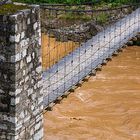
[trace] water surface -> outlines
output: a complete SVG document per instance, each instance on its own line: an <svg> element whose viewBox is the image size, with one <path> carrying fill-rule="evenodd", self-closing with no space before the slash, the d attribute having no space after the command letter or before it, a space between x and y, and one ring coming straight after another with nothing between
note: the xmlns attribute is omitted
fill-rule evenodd
<svg viewBox="0 0 140 140"><path fill-rule="evenodd" d="M52 112L47 112L44 116L44 124L45 140L140 140L140 47L129 47L124 49L124 53L120 53L118 57L114 57L112 61L107 64L107 66L104 66L101 72L98 72L96 77L91 77L89 82L83 84L82 88L79 88L66 99L63 100L61 104L58 104L54 107Z"/></svg>
<svg viewBox="0 0 140 140"><path fill-rule="evenodd" d="M46 69L47 69L56 63L62 58L66 55L75 50L75 47L76 49L79 45L78 43L70 41L66 42L62 42L58 41L54 38L47 36L49 35L42 34L42 61L43 59L42 63L44 71Z"/></svg>

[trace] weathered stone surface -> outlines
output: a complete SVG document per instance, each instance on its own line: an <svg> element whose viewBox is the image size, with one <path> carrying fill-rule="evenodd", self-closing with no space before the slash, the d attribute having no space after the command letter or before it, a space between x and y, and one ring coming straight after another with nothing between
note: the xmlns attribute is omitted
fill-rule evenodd
<svg viewBox="0 0 140 140"><path fill-rule="evenodd" d="M54 37L59 41L63 41L65 42L71 40L69 41L79 42L83 42L87 40L93 38L91 37L95 35L100 31L101 31L108 26L129 14L134 10L134 7L132 6L133 7L129 6L131 7L126 7L121 9L109 10L109 9L103 12L105 13L99 12L96 13L92 15L96 17L96 18L91 18L90 20L84 21L86 20L82 21L79 17L78 20L66 20L66 21L62 18L61 20L61 16L66 15L63 12L59 13L59 10L57 11L51 11L52 16L56 15L56 12L60 16L58 17L54 17L51 19L50 20L46 14L50 11L44 10L42 7L42 19L41 17L42 23L42 31L49 34L50 37ZM107 19L106 23L105 21L103 22L98 19L101 15L105 15ZM84 16L86 17L87 12ZM47 18L49 19L46 19Z"/></svg>
<svg viewBox="0 0 140 140"><path fill-rule="evenodd" d="M43 107L43 97L41 89L42 89L42 85L40 84L42 79L42 75L41 58L40 54L41 46L40 42L41 38L39 19L39 7L34 5L31 9L23 10L13 15L0 16L0 31L3 31L0 34L0 94L0 140L30 140L32 139L41 140L43 136L42 122L43 116L42 117Z"/></svg>

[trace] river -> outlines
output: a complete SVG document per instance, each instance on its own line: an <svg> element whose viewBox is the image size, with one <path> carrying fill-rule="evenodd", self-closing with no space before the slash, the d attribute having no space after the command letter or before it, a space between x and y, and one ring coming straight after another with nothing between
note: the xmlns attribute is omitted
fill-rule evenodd
<svg viewBox="0 0 140 140"><path fill-rule="evenodd" d="M48 35L42 34L42 56L43 62L42 60L43 64L42 62L43 66L43 70L47 69L52 66L52 65L56 63L62 58L66 55L73 51L79 46L79 44L71 41L66 42L62 42L58 41L54 38L48 37Z"/></svg>
<svg viewBox="0 0 140 140"><path fill-rule="evenodd" d="M140 140L140 47L134 47L129 47L123 50L123 53L120 53L118 57L114 57L112 61L108 62L107 66L103 67L102 71L98 72L96 76L90 78L88 82L84 83L82 87L77 89L74 93L72 93L65 99L59 104L56 105L51 112L44 113L44 126L45 140Z"/></svg>

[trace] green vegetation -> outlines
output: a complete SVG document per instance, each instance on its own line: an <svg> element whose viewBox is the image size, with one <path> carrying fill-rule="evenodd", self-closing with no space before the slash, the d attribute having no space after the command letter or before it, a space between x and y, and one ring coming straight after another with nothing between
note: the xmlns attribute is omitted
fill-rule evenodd
<svg viewBox="0 0 140 140"><path fill-rule="evenodd" d="M17 12L19 10L27 9L29 7L25 6L18 5L10 4L6 4L1 6L0 7L0 12L1 16L3 14L8 14L6 15L11 14Z"/></svg>
<svg viewBox="0 0 140 140"><path fill-rule="evenodd" d="M91 20L91 16L83 14L79 14L71 12L67 12L67 13L60 16L59 18L61 19L74 21L75 20L87 21Z"/></svg>
<svg viewBox="0 0 140 140"><path fill-rule="evenodd" d="M123 4L132 3L139 2L139 0L12 0L18 2L33 3L59 3L60 4L61 3L74 4L78 3L77 4L88 2L100 2L103 3L101 2L106 3L110 3L114 5L117 4Z"/></svg>
<svg viewBox="0 0 140 140"><path fill-rule="evenodd" d="M101 24L102 25L108 22L109 18L109 15L106 13L102 13L98 14L98 15L96 19L97 23Z"/></svg>

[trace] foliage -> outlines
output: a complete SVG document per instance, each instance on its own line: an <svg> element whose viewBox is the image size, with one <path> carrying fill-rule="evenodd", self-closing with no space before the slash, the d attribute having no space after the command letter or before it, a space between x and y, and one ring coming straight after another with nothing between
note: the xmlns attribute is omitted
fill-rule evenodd
<svg viewBox="0 0 140 140"><path fill-rule="evenodd" d="M84 2L87 0L12 0L18 2L32 3L68 3L66 4L79 3ZM95 0L91 0L93 1Z"/></svg>
<svg viewBox="0 0 140 140"><path fill-rule="evenodd" d="M99 2L112 3L117 4L115 3L119 4L117 3L125 4L133 2L139 2L139 0L12 0L15 1L19 2L32 3L63 3L72 4L76 4L90 2Z"/></svg>
<svg viewBox="0 0 140 140"><path fill-rule="evenodd" d="M6 4L1 6L0 7L0 14L11 14L17 12L18 10L22 10L28 8L27 6L16 5L12 4Z"/></svg>
<svg viewBox="0 0 140 140"><path fill-rule="evenodd" d="M102 25L106 23L107 23L108 19L109 21L109 16L105 13L101 13L96 17L96 21L100 24Z"/></svg>

